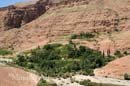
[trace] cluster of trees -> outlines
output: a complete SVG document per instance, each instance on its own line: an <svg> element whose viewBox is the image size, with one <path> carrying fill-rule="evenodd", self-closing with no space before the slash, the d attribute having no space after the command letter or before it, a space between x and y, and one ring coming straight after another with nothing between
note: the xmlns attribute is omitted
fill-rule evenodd
<svg viewBox="0 0 130 86"><path fill-rule="evenodd" d="M45 47L35 49L30 52L31 55L30 56L26 55L17 55L18 59L15 61L17 65L31 69L37 70L38 72L43 74L43 75L56 77L59 76L69 76L71 74L79 73L89 75L93 75L93 69L103 66L109 62L110 61L114 59L116 57L110 56L106 56L100 52L86 47L85 46L81 46L77 47L74 43L70 43L70 44L63 45L59 44L50 44L43 46Z"/></svg>
<svg viewBox="0 0 130 86"><path fill-rule="evenodd" d="M78 35L79 34L75 34L71 35L71 39L83 39L88 38L86 39L94 38L96 36L94 34L86 32L87 33L81 33Z"/></svg>

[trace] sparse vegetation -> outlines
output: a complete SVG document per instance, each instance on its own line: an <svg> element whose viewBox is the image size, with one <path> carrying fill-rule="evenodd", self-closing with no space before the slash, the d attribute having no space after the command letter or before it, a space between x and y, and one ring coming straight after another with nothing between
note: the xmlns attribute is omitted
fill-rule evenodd
<svg viewBox="0 0 130 86"><path fill-rule="evenodd" d="M99 83L92 82L89 80L84 80L80 82L81 85L88 86L123 86L121 85L117 85L111 84Z"/></svg>
<svg viewBox="0 0 130 86"><path fill-rule="evenodd" d="M8 55L13 53L7 49L1 48L0 49L0 55Z"/></svg>
<svg viewBox="0 0 130 86"><path fill-rule="evenodd" d="M120 31L119 28L115 28L114 31L119 32Z"/></svg>
<svg viewBox="0 0 130 86"><path fill-rule="evenodd" d="M129 53L126 51L125 50L123 54L125 55L129 55L130 53Z"/></svg>
<svg viewBox="0 0 130 86"><path fill-rule="evenodd" d="M46 81L41 79L38 84L37 86L57 86L57 84L53 83L46 82Z"/></svg>
<svg viewBox="0 0 130 86"><path fill-rule="evenodd" d="M113 54L117 57L120 57L125 56L118 50Z"/></svg>
<svg viewBox="0 0 130 86"><path fill-rule="evenodd" d="M115 57L119 58L130 54L130 53L126 52L128 51L121 52L118 50L114 53Z"/></svg>
<svg viewBox="0 0 130 86"><path fill-rule="evenodd" d="M96 36L94 34L90 33L86 32L88 33L80 33L79 35L75 34L71 35L71 39L86 39L84 38L88 39L93 38Z"/></svg>
<svg viewBox="0 0 130 86"><path fill-rule="evenodd" d="M29 69L37 70L40 73L46 76L50 76L55 77L60 76L64 77L68 77L72 74L71 73L75 74L76 73L80 73L86 75L93 75L93 69L104 66L106 64L110 61L114 59L116 57L108 56L104 56L101 52L88 48L84 46L81 46L77 47L76 44L72 43L64 45L58 44L50 44L46 45L42 48L38 48L31 51L30 56L23 55L19 55L16 57L18 57L16 61L14 62L18 65Z"/></svg>

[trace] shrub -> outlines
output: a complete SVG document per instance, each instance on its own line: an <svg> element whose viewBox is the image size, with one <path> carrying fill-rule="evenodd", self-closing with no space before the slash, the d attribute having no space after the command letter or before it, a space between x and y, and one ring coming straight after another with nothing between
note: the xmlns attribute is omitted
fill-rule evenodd
<svg viewBox="0 0 130 86"><path fill-rule="evenodd" d="M80 85L89 85L87 84L91 81L89 80L84 80L80 82Z"/></svg>
<svg viewBox="0 0 130 86"><path fill-rule="evenodd" d="M6 49L0 48L0 55L7 55L12 54L12 52Z"/></svg>
<svg viewBox="0 0 130 86"><path fill-rule="evenodd" d="M125 55L129 55L129 54L126 50L124 53Z"/></svg>
<svg viewBox="0 0 130 86"><path fill-rule="evenodd" d="M122 57L124 55L118 50L113 54L117 57Z"/></svg>
<svg viewBox="0 0 130 86"><path fill-rule="evenodd" d="M38 84L37 86L57 86L57 84L53 83L46 82L46 81L41 79Z"/></svg>
<svg viewBox="0 0 130 86"><path fill-rule="evenodd" d="M76 39L78 35L74 34L72 36L71 34L71 39Z"/></svg>
<svg viewBox="0 0 130 86"><path fill-rule="evenodd" d="M115 28L114 31L118 32L121 31L117 28Z"/></svg>
<svg viewBox="0 0 130 86"><path fill-rule="evenodd" d="M130 74L129 76L126 72L124 75L124 79L126 80L130 80Z"/></svg>

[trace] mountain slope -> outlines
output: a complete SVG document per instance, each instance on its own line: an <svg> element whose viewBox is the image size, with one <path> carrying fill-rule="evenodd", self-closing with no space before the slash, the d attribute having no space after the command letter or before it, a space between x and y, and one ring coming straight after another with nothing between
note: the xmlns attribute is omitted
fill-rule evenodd
<svg viewBox="0 0 130 86"><path fill-rule="evenodd" d="M17 29L12 29L7 31L1 32L0 44L1 48L3 46L11 48L17 50L30 49L39 45L43 45L50 42L58 40L58 38L64 36L68 36L72 34L78 34L82 32L109 32L107 33L112 32L111 35L117 35L121 33L116 33L113 31L120 31L124 30L125 32L123 33L128 33L130 26L129 25L129 21L130 15L129 17L130 1L128 0L80 0L66 0L61 1L55 0L46 6L47 10L46 13L29 23L28 23ZM119 41L117 40L128 41L129 44L129 40L126 40L124 35L121 35L123 39L119 38L118 40L114 36L115 49L124 50L129 50L129 46L123 46L127 44L124 43L120 48L120 41ZM110 40L113 41L108 34L104 36ZM104 40L106 38L102 38L102 39L97 42L99 42ZM64 39L67 40L69 39Z"/></svg>
<svg viewBox="0 0 130 86"><path fill-rule="evenodd" d="M128 56L123 57L111 62L107 65L105 67L101 68L95 70L95 75L97 76L108 77L115 78L124 79L124 74L127 74L125 73L130 74L130 63L129 65L130 61L130 55Z"/></svg>

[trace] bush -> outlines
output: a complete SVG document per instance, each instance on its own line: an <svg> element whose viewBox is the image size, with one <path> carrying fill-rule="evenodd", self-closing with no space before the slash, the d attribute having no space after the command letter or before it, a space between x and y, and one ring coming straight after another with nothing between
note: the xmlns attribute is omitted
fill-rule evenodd
<svg viewBox="0 0 130 86"><path fill-rule="evenodd" d="M12 52L6 49L0 48L0 55L7 55L12 54Z"/></svg>
<svg viewBox="0 0 130 86"><path fill-rule="evenodd" d="M71 39L76 39L78 35L74 34L72 36L71 34Z"/></svg>
<svg viewBox="0 0 130 86"><path fill-rule="evenodd" d="M87 84L91 81L89 80L84 80L80 82L80 85L89 85Z"/></svg>
<svg viewBox="0 0 130 86"><path fill-rule="evenodd" d="M117 57L122 57L124 55L119 51L118 50L113 54Z"/></svg>
<svg viewBox="0 0 130 86"><path fill-rule="evenodd" d="M114 31L118 32L121 31L117 28L115 28Z"/></svg>
<svg viewBox="0 0 130 86"><path fill-rule="evenodd" d="M129 76L126 72L124 75L124 79L126 80L130 80L130 74Z"/></svg>
<svg viewBox="0 0 130 86"><path fill-rule="evenodd" d="M130 54L126 51L125 50L124 55L128 55Z"/></svg>
<svg viewBox="0 0 130 86"><path fill-rule="evenodd" d="M44 80L41 79L38 84L37 86L57 86L57 84L53 83L49 83Z"/></svg>

